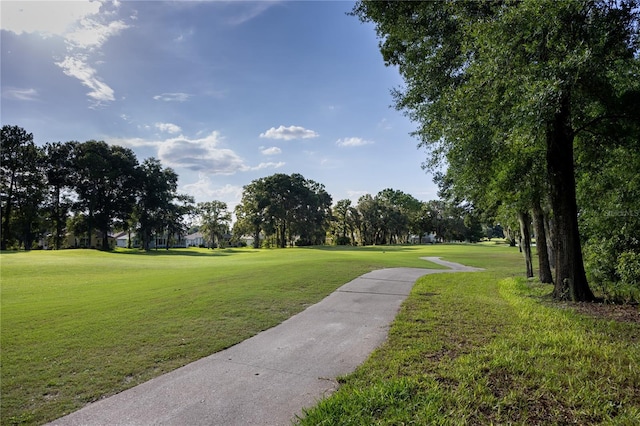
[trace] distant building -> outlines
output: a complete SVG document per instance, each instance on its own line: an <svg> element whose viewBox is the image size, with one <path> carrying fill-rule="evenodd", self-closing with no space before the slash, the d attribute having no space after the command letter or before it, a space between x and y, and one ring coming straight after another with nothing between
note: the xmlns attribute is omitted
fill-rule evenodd
<svg viewBox="0 0 640 426"><path fill-rule="evenodd" d="M89 240L86 234L81 235L77 235L71 232L66 234L65 241L65 246L69 248L102 248L103 236L101 232L95 231ZM113 249L116 245L116 240L113 235L108 235L108 243L110 248Z"/></svg>
<svg viewBox="0 0 640 426"><path fill-rule="evenodd" d="M206 243L203 234L199 232L198 232L185 236L186 246L189 247L201 247L199 246L205 247Z"/></svg>

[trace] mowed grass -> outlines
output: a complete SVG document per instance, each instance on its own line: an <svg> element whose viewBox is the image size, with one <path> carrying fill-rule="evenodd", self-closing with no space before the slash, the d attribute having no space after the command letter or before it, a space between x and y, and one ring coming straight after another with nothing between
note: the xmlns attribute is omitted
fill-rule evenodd
<svg viewBox="0 0 640 426"><path fill-rule="evenodd" d="M302 248L277 250L230 249L216 251L195 249L143 253L127 250L110 253L87 250L4 252L0 254L1 270L1 424L41 424L73 411L88 403L113 394L237 343L286 319L321 299L341 285L370 270L395 266L438 267L418 258L422 256L439 255L441 247Z"/></svg>
<svg viewBox="0 0 640 426"><path fill-rule="evenodd" d="M486 272L430 275L419 279L391 327L388 340L354 373L340 379L342 388L298 420L302 425L493 424L640 424L640 325L582 316L549 300L550 287L522 279L523 261L516 248L494 245L443 245L411 247L319 248L273 250L188 250L150 253L81 251L2 253L2 272L2 424L40 424L238 342L293 315L355 277L374 269L400 266L440 268L418 258L432 255L467 265L486 268Z"/></svg>
<svg viewBox="0 0 640 426"><path fill-rule="evenodd" d="M496 251L481 253L459 252L453 247L442 247L451 251L447 259L487 267L487 272L431 275L419 279L391 327L388 340L355 372L341 379L342 388L298 420L300 425L398 425L405 424L462 425L507 424L531 425L550 424L595 424L640 425L640 325L587 317L553 303L547 298L552 288L518 277L523 258Z"/></svg>

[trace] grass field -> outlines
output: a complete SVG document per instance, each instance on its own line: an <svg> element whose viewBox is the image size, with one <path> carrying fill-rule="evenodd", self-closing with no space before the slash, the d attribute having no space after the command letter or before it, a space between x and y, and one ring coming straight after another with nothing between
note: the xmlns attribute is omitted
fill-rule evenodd
<svg viewBox="0 0 640 426"><path fill-rule="evenodd" d="M539 296L551 289L519 280L523 261L516 249L494 245L438 245L434 246L348 248L302 248L278 250L183 250L143 253L128 251L109 253L82 250L1 254L2 353L1 424L40 424L231 345L280 322L316 302L346 282L370 270L394 266L438 267L418 258L433 255L468 265L487 268L487 272L435 275L418 281L391 329L389 339L357 372L343 379L342 389L309 413L303 424L506 423L599 423L630 424L640 420L639 325L593 320L550 305Z"/></svg>
<svg viewBox="0 0 640 426"><path fill-rule="evenodd" d="M1 254L1 294L2 322L0 343L2 348L1 421L3 425L16 423L37 424L53 419L98 399L115 393L241 341L278 323L318 301L341 285L370 270L392 266L435 267L418 257L435 252L412 247L372 248L363 249L333 248L270 250L233 249L212 251L199 249L154 252L122 251L111 253L88 250L5 252Z"/></svg>
<svg viewBox="0 0 640 426"><path fill-rule="evenodd" d="M298 420L300 425L465 425L510 424L527 425L589 424L640 425L640 323L600 319L580 315L565 306L552 303L548 297L550 286L537 284L514 274L518 267L510 271L507 262L513 257L500 254L501 267L487 259L488 271L477 273L429 275L419 279L391 327L388 340L355 372L341 379L341 389ZM465 256L451 251L448 259L464 262ZM470 251L467 262L472 262L476 254Z"/></svg>

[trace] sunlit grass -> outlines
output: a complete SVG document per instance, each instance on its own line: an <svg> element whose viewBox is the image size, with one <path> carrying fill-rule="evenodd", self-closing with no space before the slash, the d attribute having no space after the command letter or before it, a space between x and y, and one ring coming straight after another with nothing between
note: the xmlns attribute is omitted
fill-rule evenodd
<svg viewBox="0 0 640 426"><path fill-rule="evenodd" d="M486 251L501 250L470 246L436 246L341 248L304 248L277 250L230 249L214 251L201 249L149 252L123 250L111 253L88 250L5 252L0 255L2 269L1 296L2 318L0 341L2 347L1 424L23 423L36 424L51 420L93 401L115 393L239 342L278 323L318 301L341 285L366 272L384 267L440 267L420 259L424 256L475 253L482 257Z"/></svg>
<svg viewBox="0 0 640 426"><path fill-rule="evenodd" d="M503 254L502 268L482 273L426 276L419 280L391 328L388 341L357 371L343 378L343 386L338 392L307 413L300 423L304 425L493 424L640 424L640 325L593 319L544 303L551 288L532 283L520 278L504 278L509 275L508 260L520 260Z"/></svg>

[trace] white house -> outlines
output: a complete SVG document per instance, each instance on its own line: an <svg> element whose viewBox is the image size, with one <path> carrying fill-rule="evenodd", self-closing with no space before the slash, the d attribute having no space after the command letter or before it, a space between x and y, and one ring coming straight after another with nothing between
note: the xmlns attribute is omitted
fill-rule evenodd
<svg viewBox="0 0 640 426"><path fill-rule="evenodd" d="M205 240L203 234L199 232L198 232L185 236L186 246L189 247L193 247L206 246Z"/></svg>

